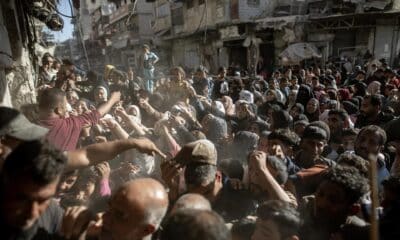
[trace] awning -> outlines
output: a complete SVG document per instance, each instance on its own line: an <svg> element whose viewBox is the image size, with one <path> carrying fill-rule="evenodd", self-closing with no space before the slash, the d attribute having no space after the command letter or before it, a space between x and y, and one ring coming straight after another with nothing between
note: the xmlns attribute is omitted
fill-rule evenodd
<svg viewBox="0 0 400 240"><path fill-rule="evenodd" d="M279 55L283 62L285 64L299 63L303 60L313 58L321 58L322 56L314 45L310 43L296 43L289 46Z"/></svg>
<svg viewBox="0 0 400 240"><path fill-rule="evenodd" d="M262 29L269 28L277 30L281 30L286 26L291 24L293 25L297 23L304 22L308 21L308 15L294 15L294 16L274 17L268 17L256 20L255 22L259 24L258 28Z"/></svg>
<svg viewBox="0 0 400 240"><path fill-rule="evenodd" d="M120 39L122 40L118 40L112 41L112 47L116 49L118 49L125 48L128 44L128 39Z"/></svg>

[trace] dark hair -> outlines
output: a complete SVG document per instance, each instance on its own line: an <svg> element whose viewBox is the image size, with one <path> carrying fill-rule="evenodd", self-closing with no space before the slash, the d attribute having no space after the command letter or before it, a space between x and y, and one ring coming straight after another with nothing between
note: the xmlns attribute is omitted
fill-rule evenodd
<svg viewBox="0 0 400 240"><path fill-rule="evenodd" d="M294 108L295 107L299 110L299 114L303 114L304 112L304 106L300 103L296 103L296 104L292 106L290 110Z"/></svg>
<svg viewBox="0 0 400 240"><path fill-rule="evenodd" d="M2 129L8 126L20 113L16 110L12 108L4 107L0 106L0 129Z"/></svg>
<svg viewBox="0 0 400 240"><path fill-rule="evenodd" d="M324 174L323 180L339 185L344 191L349 204L353 204L357 202L361 196L368 192L369 186L368 179L361 175L360 171L354 167L345 166L337 165L329 170L325 176Z"/></svg>
<svg viewBox="0 0 400 240"><path fill-rule="evenodd" d="M369 161L367 161L363 158L360 156L353 153L344 153L340 155L337 161L338 164L344 166L348 166L356 168L364 177L368 178L369 174Z"/></svg>
<svg viewBox="0 0 400 240"><path fill-rule="evenodd" d="M400 198L400 175L395 175L397 176L391 176L387 179L385 179L382 183L382 185L385 187L383 188L390 191L394 194L395 194L397 200L399 200Z"/></svg>
<svg viewBox="0 0 400 240"><path fill-rule="evenodd" d="M338 115L341 119L342 121L346 121L348 119L348 115L347 112L341 109L333 109L329 111L328 115Z"/></svg>
<svg viewBox="0 0 400 240"><path fill-rule="evenodd" d="M349 136L356 136L358 135L360 130L357 128L345 128L347 129L343 129L342 133L342 137Z"/></svg>
<svg viewBox="0 0 400 240"><path fill-rule="evenodd" d="M302 139L311 139L323 141L329 141L329 139L325 130L322 128L321 127L308 125L305 129L303 134Z"/></svg>
<svg viewBox="0 0 400 240"><path fill-rule="evenodd" d="M356 141L356 143L358 139L361 134L366 133L377 133L380 137L379 145L383 145L385 144L387 140L387 136L385 131L380 127L376 125L368 125L364 127L363 127L360 131L357 136Z"/></svg>
<svg viewBox="0 0 400 240"><path fill-rule="evenodd" d="M165 226L161 234L161 240L174 240L178 239L193 240L226 240L230 239L230 233L228 229L225 224L224 220L216 213L212 211L206 210L184 209L186 210L180 210L178 211L167 219Z"/></svg>
<svg viewBox="0 0 400 240"><path fill-rule="evenodd" d="M369 99L370 100L370 104L373 106L382 106L382 100L380 96L381 95L375 94L373 95L367 95L364 97L364 101L365 100Z"/></svg>
<svg viewBox="0 0 400 240"><path fill-rule="evenodd" d="M273 111L272 115L273 121L273 126L271 126L275 129L282 129L289 128L293 123L293 119L286 110L278 110L277 111Z"/></svg>
<svg viewBox="0 0 400 240"><path fill-rule="evenodd" d="M298 145L300 141L300 139L297 134L290 130L286 129L279 129L274 131L268 136L268 140L279 140L284 144L287 146L293 147Z"/></svg>
<svg viewBox="0 0 400 240"><path fill-rule="evenodd" d="M66 162L66 158L63 153L55 148L46 140L36 140L23 142L5 159L2 172L5 177L16 178L27 177L36 183L46 185L57 179L63 172Z"/></svg>
<svg viewBox="0 0 400 240"><path fill-rule="evenodd" d="M322 121L314 121L310 123L309 126L314 126L318 127L322 129L326 132L327 136L327 141L329 141L330 137L330 129L327 123Z"/></svg>
<svg viewBox="0 0 400 240"><path fill-rule="evenodd" d="M268 156L266 160L267 164L268 165L272 167L277 173L277 175L275 178L278 183L282 185L283 184L285 184L288 178L288 175L287 168L284 162L280 159L274 156Z"/></svg>
<svg viewBox="0 0 400 240"><path fill-rule="evenodd" d="M218 73L220 73L226 70L226 68L222 66L218 68Z"/></svg>
<svg viewBox="0 0 400 240"><path fill-rule="evenodd" d="M191 185L197 186L201 186L203 184L208 184L214 181L216 176L217 168L216 166L205 164L192 163L192 164L187 165L185 171L184 175L186 184Z"/></svg>
<svg viewBox="0 0 400 240"><path fill-rule="evenodd" d="M239 221L234 223L231 229L231 234L234 235L238 236L242 239L251 239L251 237L255 229L256 220L248 218L243 218L245 219L240 219Z"/></svg>
<svg viewBox="0 0 400 240"><path fill-rule="evenodd" d="M285 239L289 237L294 235L298 235L298 232L301 224L300 215L297 211L286 202L277 200L273 200L262 203L258 208L257 211L257 217L262 220L267 221L265 220L270 220L274 222L278 227L281 237L281 239Z"/></svg>
<svg viewBox="0 0 400 240"><path fill-rule="evenodd" d="M65 92L57 88L49 88L51 89L46 89L42 91L39 97L39 109L46 110L52 110L58 106L58 105L63 99L66 95L65 96Z"/></svg>

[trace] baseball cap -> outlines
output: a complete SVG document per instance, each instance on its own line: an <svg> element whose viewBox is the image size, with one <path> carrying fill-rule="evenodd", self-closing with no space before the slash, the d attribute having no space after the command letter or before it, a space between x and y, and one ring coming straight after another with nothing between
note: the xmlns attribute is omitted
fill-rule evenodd
<svg viewBox="0 0 400 240"><path fill-rule="evenodd" d="M201 139L187 144L181 149L173 160L184 165L187 165L192 163L196 163L207 164L217 166L217 151L214 145L211 141L205 139Z"/></svg>
<svg viewBox="0 0 400 240"><path fill-rule="evenodd" d="M310 125L306 127L303 134L303 139L313 139L327 141L329 140L329 138L327 133L322 127Z"/></svg>
<svg viewBox="0 0 400 240"><path fill-rule="evenodd" d="M49 130L45 128L32 123L21 113L14 109L4 107L0 107L0 115L4 116L5 115L12 117L6 121L2 122L0 126L0 135L2 136L6 135L15 138L19 140L28 141L40 139L46 135Z"/></svg>

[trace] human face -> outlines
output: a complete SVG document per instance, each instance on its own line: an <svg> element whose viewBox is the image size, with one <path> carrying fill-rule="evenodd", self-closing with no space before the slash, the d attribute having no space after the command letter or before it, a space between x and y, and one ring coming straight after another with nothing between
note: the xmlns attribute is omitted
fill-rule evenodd
<svg viewBox="0 0 400 240"><path fill-rule="evenodd" d="M106 102L107 100L107 95L106 91L102 88L98 88L95 94L94 99L95 97L95 102L97 103Z"/></svg>
<svg viewBox="0 0 400 240"><path fill-rule="evenodd" d="M89 109L88 108L88 107L86 102L84 101L79 101L77 104L76 109L78 113L78 114L82 114Z"/></svg>
<svg viewBox="0 0 400 240"><path fill-rule="evenodd" d="M360 110L366 117L375 115L379 113L379 107L377 106L373 106L371 103L369 98L364 98L362 102L361 108Z"/></svg>
<svg viewBox="0 0 400 240"><path fill-rule="evenodd" d="M294 126L294 131L298 136L302 136L304 132L306 126L302 124L298 124Z"/></svg>
<svg viewBox="0 0 400 240"><path fill-rule="evenodd" d="M71 190L76 181L78 176L76 175L71 175L67 176L61 180L58 186L57 194L58 196L62 196L66 193Z"/></svg>
<svg viewBox="0 0 400 240"><path fill-rule="evenodd" d="M270 220L263 220L259 218L258 220L257 218L255 229L251 237L251 240L262 240L266 239L271 240L281 240L281 234L280 234L278 226L274 221Z"/></svg>
<svg viewBox="0 0 400 240"><path fill-rule="evenodd" d="M115 240L124 239L142 239L145 235L145 226L144 222L145 214L143 206L139 203L134 201L129 201L123 190L119 190L110 200L108 209L103 216L103 223L101 237L100 239L110 239Z"/></svg>
<svg viewBox="0 0 400 240"><path fill-rule="evenodd" d="M342 141L343 147L345 151L354 151L354 145L356 138L356 136L344 136L342 139Z"/></svg>
<svg viewBox="0 0 400 240"><path fill-rule="evenodd" d="M289 147L285 146L285 144L283 144L281 140L275 139L270 139L268 142L268 154L273 155L271 156L276 156L280 158L284 158L286 156L290 156L292 155ZM283 152L283 156L282 154Z"/></svg>
<svg viewBox="0 0 400 240"><path fill-rule="evenodd" d="M251 124L251 125L249 129L249 131L257 134L258 135L260 134L260 130L259 126L255 123Z"/></svg>
<svg viewBox="0 0 400 240"><path fill-rule="evenodd" d="M272 91L268 91L266 97L266 101L272 101L276 99L277 98L275 93Z"/></svg>
<svg viewBox="0 0 400 240"><path fill-rule="evenodd" d="M319 84L319 80L316 78L312 78L311 83L312 81L312 86L315 87L317 87Z"/></svg>
<svg viewBox="0 0 400 240"><path fill-rule="evenodd" d="M236 112L237 116L239 119L243 119L247 117L247 113L246 108L247 108L246 104L240 104L238 107Z"/></svg>
<svg viewBox="0 0 400 240"><path fill-rule="evenodd" d="M316 220L327 227L332 226L338 226L344 222L349 212L349 207L345 192L340 186L334 183L327 181L323 181L319 186L315 194L315 214Z"/></svg>
<svg viewBox="0 0 400 240"><path fill-rule="evenodd" d="M79 100L79 97L76 92L72 91L73 92L68 92L67 96L69 104L71 105L75 105Z"/></svg>
<svg viewBox="0 0 400 240"><path fill-rule="evenodd" d="M328 125L332 134L336 134L340 132L344 127L344 122L338 115L334 114L330 114L328 118Z"/></svg>
<svg viewBox="0 0 400 240"><path fill-rule="evenodd" d="M227 71L226 69L225 69L221 71L218 75L219 78L222 79L226 77Z"/></svg>
<svg viewBox="0 0 400 240"><path fill-rule="evenodd" d="M289 112L290 115L294 118L296 118L299 114L300 111L299 111L298 107L294 106L296 107L292 107Z"/></svg>
<svg viewBox="0 0 400 240"><path fill-rule="evenodd" d="M321 140L311 139L303 139L301 145L301 147L304 153L307 154L308 154L309 158L313 159L314 160L318 158L321 155L326 144L326 142Z"/></svg>
<svg viewBox="0 0 400 240"><path fill-rule="evenodd" d="M268 153L268 139L264 137L261 137L259 141L258 148L256 149L265 153Z"/></svg>
<svg viewBox="0 0 400 240"><path fill-rule="evenodd" d="M292 86L296 86L298 83L298 82L297 78L292 78L291 81L290 80Z"/></svg>
<svg viewBox="0 0 400 240"><path fill-rule="evenodd" d="M4 184L1 208L3 218L6 222L8 226L22 230L26 230L32 227L38 219L46 210L49 205L51 198L55 195L59 179L58 178L48 184L38 184L28 177L21 178L17 178L12 180L10 179L4 180L8 182Z"/></svg>
<svg viewBox="0 0 400 240"><path fill-rule="evenodd" d="M176 82L178 82L182 81L183 76L180 71L176 70L174 70L170 72L170 77L171 81Z"/></svg>
<svg viewBox="0 0 400 240"><path fill-rule="evenodd" d="M306 109L307 112L311 114L316 112L318 108L318 101L315 99L310 99L307 104Z"/></svg>
<svg viewBox="0 0 400 240"><path fill-rule="evenodd" d="M364 158L365 159L369 159L371 154L375 156L380 153L382 147L380 143L381 139L377 132L365 131L363 132L362 132L358 135L354 144L355 152L358 155Z"/></svg>

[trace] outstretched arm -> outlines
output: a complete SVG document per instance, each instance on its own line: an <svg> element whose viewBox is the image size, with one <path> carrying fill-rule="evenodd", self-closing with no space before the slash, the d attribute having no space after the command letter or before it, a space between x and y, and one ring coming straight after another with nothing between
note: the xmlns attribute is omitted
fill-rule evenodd
<svg viewBox="0 0 400 240"><path fill-rule="evenodd" d="M83 168L88 166L95 165L102 162L112 160L119 154L130 149L136 149L141 152L153 155L157 154L164 158L166 157L156 146L153 142L145 138L139 139L126 139L94 144L88 146L84 148L71 151L67 151L67 171Z"/></svg>
<svg viewBox="0 0 400 240"><path fill-rule="evenodd" d="M115 104L119 102L121 97L121 93L119 92L113 92L111 95L110 99L105 103L98 107L97 110L100 114L102 116L103 116L108 113Z"/></svg>

